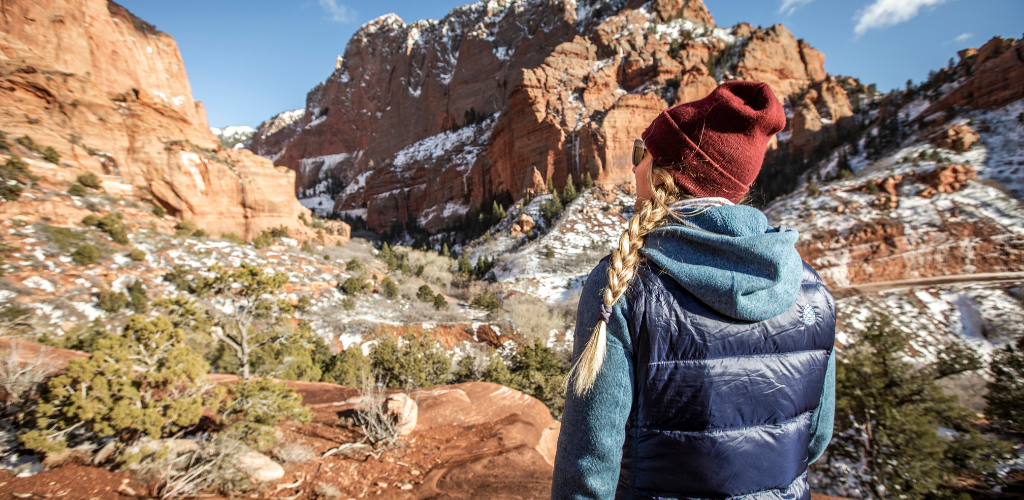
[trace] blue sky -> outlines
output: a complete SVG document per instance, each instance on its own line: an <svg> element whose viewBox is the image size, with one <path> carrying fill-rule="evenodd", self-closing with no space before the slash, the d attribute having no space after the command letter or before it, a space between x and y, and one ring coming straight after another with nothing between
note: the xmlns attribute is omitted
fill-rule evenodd
<svg viewBox="0 0 1024 500"><path fill-rule="evenodd" d="M175 37L184 59L194 96L205 103L212 126L255 125L281 111L304 106L306 92L331 74L336 59L360 24L392 11L408 22L426 18L440 18L466 0L377 0L373 2L342 0L267 1L263 0L178 0L173 2L146 0L118 0L130 11ZM826 54L825 69L830 73L856 76L867 84L876 83L880 91L903 86L908 78L921 81L931 69L943 67L959 48L981 45L995 35L1019 39L1024 29L1024 1L1008 0L704 0L720 27L742 22L765 26L779 23Z"/></svg>

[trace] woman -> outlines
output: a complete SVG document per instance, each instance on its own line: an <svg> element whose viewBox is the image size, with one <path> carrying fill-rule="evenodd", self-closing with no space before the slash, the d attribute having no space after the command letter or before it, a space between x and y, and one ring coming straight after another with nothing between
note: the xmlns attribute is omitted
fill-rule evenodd
<svg viewBox="0 0 1024 500"><path fill-rule="evenodd" d="M768 140L786 126L783 108L766 84L736 81L722 84L705 99L674 107L658 115L636 143L633 160L637 191L636 211L613 254L601 262L588 277L578 309L574 354L554 471L552 499L601 498L809 498L806 466L820 456L831 437L834 408L834 301L818 275L802 261L795 248L798 235L794 229L768 227L765 216L755 208L739 205L759 172Z"/></svg>

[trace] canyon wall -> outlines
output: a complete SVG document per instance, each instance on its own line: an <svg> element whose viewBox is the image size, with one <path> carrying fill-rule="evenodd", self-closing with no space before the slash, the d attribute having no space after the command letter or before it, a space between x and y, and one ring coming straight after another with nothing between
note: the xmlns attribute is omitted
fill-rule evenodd
<svg viewBox="0 0 1024 500"><path fill-rule="evenodd" d="M61 177L74 178L79 173L90 172L101 175L107 187L125 195L149 193L174 216L193 221L213 234L233 232L249 239L263 230L284 225L300 236L306 229L298 221L300 214L309 214L294 197L295 173L248 151L225 151L210 131L202 104L194 100L180 53L173 38L135 16L116 3L105 0L7 0L0 5L0 129L12 140L27 135L37 144L53 147L60 155Z"/></svg>
<svg viewBox="0 0 1024 500"><path fill-rule="evenodd" d="M367 23L352 37L332 76L309 92L306 109L283 113L263 124L252 139L251 149L296 172L299 199L331 200L333 212L364 216L372 229L380 231L413 218L431 233L452 227L492 199L508 195L516 200L535 187L535 172L561 190L570 174L577 183L588 173L599 185L625 184L631 180L629 157L633 142L655 116L669 106L705 97L724 79L765 80L789 107L790 96L800 96L788 136L795 151L804 151L834 132L835 125L853 115L847 94L824 70L824 56L780 25L762 29L745 24L719 28L701 0L609 1L482 1L457 8L441 20L406 23L392 14Z"/></svg>

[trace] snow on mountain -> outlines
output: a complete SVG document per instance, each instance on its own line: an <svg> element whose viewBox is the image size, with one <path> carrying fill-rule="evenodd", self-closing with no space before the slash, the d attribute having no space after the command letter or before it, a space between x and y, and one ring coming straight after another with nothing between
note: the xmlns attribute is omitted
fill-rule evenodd
<svg viewBox="0 0 1024 500"><path fill-rule="evenodd" d="M241 149L246 147L256 130L248 126L227 126L229 127L219 128L211 127L210 130L220 141L225 148L234 149Z"/></svg>

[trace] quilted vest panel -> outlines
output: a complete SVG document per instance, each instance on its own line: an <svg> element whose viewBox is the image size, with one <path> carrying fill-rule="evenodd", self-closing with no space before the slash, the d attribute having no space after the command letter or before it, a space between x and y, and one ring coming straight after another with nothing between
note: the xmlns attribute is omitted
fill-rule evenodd
<svg viewBox="0 0 1024 500"><path fill-rule="evenodd" d="M633 342L636 373L633 406L626 434L617 498L810 498L805 478L811 417L820 400L829 355L835 339L835 303L818 275L805 263L802 284L795 303L783 314L762 322L746 322L723 316L702 303L669 276L643 266L627 295L629 330Z"/></svg>

